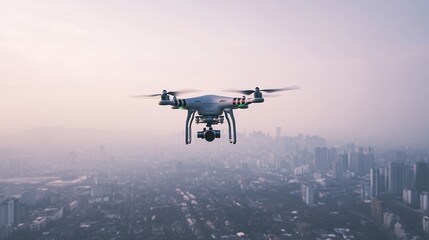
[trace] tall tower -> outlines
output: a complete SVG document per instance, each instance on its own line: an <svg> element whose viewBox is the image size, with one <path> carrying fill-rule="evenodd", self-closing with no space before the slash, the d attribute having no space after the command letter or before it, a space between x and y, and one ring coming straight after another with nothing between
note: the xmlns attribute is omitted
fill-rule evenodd
<svg viewBox="0 0 429 240"><path fill-rule="evenodd" d="M405 172L406 168L404 163L393 162L389 162L388 167L388 171L389 179L388 183L389 187L389 192L395 194L402 194L402 191L404 187L405 181Z"/></svg>
<svg viewBox="0 0 429 240"><path fill-rule="evenodd" d="M328 149L328 170L333 169L334 162L335 163L338 159L338 153L336 148L334 147L330 147L332 148Z"/></svg>
<svg viewBox="0 0 429 240"><path fill-rule="evenodd" d="M5 200L4 199L1 203L0 201L0 226L1 224L6 225L15 225L17 221L16 222L15 218L17 215L15 211L17 210L15 206L15 199L13 198L9 198Z"/></svg>
<svg viewBox="0 0 429 240"><path fill-rule="evenodd" d="M380 193L382 188L383 180L381 176L381 170L378 168L371 168L370 171L370 196L372 199L378 197Z"/></svg>
<svg viewBox="0 0 429 240"><path fill-rule="evenodd" d="M429 192L422 192L420 195L420 209L427 211L429 210Z"/></svg>
<svg viewBox="0 0 429 240"><path fill-rule="evenodd" d="M7 204L7 224L14 225L15 221L15 203L13 199L8 199Z"/></svg>
<svg viewBox="0 0 429 240"><path fill-rule="evenodd" d="M332 175L334 179L340 179L344 178L344 170L343 161L337 160L332 163Z"/></svg>
<svg viewBox="0 0 429 240"><path fill-rule="evenodd" d="M414 164L414 168L415 184L415 189L419 192L425 191L429 191L429 168L427 163L423 162L418 162Z"/></svg>
<svg viewBox="0 0 429 240"><path fill-rule="evenodd" d="M20 201L20 199L18 198L12 198L12 199L14 203L14 224L15 226L19 224L21 219Z"/></svg>
<svg viewBox="0 0 429 240"><path fill-rule="evenodd" d="M301 195L303 202L307 205L311 207L314 206L314 188L310 185L312 184L302 183L301 186Z"/></svg>
<svg viewBox="0 0 429 240"><path fill-rule="evenodd" d="M320 148L322 147L316 147L314 151L314 163L315 169L323 174L325 174L327 173L329 169L328 156L328 150L326 147Z"/></svg>
<svg viewBox="0 0 429 240"><path fill-rule="evenodd" d="M7 201L0 198L0 225L7 225L8 219L8 206Z"/></svg>
<svg viewBox="0 0 429 240"><path fill-rule="evenodd" d="M429 216L425 216L423 217L422 226L423 224L422 228L425 233L429 233Z"/></svg>

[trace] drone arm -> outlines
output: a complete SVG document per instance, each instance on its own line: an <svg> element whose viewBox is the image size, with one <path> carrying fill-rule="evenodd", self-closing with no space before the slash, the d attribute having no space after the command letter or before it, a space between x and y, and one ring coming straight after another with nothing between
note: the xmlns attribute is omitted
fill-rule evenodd
<svg viewBox="0 0 429 240"><path fill-rule="evenodd" d="M229 135L230 143L236 144L236 128L235 119L233 114L233 110L231 109L228 109L224 110L225 114L229 127ZM231 134L231 130L232 132L232 137ZM231 125L232 122L232 126ZM230 128L232 127L232 129Z"/></svg>
<svg viewBox="0 0 429 240"><path fill-rule="evenodd" d="M195 112L197 111L193 110L188 110L187 118L186 120L185 139L185 143L190 145L192 137L191 136L192 132L191 130L192 122L194 118Z"/></svg>
<svg viewBox="0 0 429 240"><path fill-rule="evenodd" d="M260 97L262 98L250 98L246 99L246 104L256 103L260 103L264 102L264 98Z"/></svg>
<svg viewBox="0 0 429 240"><path fill-rule="evenodd" d="M160 102L159 100L159 105L165 105L163 106L168 105L174 106L174 101L166 100L161 100Z"/></svg>

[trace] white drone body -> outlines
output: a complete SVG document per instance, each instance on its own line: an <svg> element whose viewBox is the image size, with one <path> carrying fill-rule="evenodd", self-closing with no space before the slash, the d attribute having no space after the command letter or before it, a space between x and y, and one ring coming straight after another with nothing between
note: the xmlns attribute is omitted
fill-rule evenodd
<svg viewBox="0 0 429 240"><path fill-rule="evenodd" d="M223 124L225 117L228 124L229 142L236 145L237 139L235 118L233 112L234 109L247 109L251 103L264 103L261 91L271 93L273 92L299 89L295 86L286 88L261 90L257 87L253 90L225 90L229 91L242 93L246 95L253 94L253 98L246 98L245 96L238 98L214 95L205 95L196 97L179 99L175 97L181 93L190 92L192 91L181 91L169 92L163 90L162 94L144 95L133 96L136 97L149 97L162 96L159 105L170 105L174 109L182 109L188 111L185 129L185 143L190 144L192 139L191 134L191 129L192 123L195 117L197 124L203 123L207 126L197 133L197 137L204 139L209 142L211 142L216 138L220 138L220 130L213 130L212 125ZM170 100L170 95L174 97ZM196 117L194 115L198 113Z"/></svg>

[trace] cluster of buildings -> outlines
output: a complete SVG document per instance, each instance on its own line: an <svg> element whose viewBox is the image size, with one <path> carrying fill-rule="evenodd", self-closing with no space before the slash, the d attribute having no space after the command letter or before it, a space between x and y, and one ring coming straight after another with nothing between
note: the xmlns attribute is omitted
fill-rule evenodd
<svg viewBox="0 0 429 240"><path fill-rule="evenodd" d="M67 192L69 189L73 189L73 186L52 187L49 181L36 182L39 180L29 178L23 183L13 183L11 187L4 183L1 185L7 185L8 192L13 190L15 185L15 194L4 194L0 196L0 240L11 239L32 239L48 229L50 225L63 219L66 214L71 214L79 205L79 201L73 200L75 191Z"/></svg>
<svg viewBox="0 0 429 240"><path fill-rule="evenodd" d="M394 161L396 162L388 162L387 167L371 168L370 173L370 195L372 203L372 214L375 220L387 228L392 230L397 237L403 239L409 239L410 234L404 225L405 221L396 213L398 208L406 209L407 212L414 213L416 219L420 218L420 228L416 231L422 231L424 234L429 235L428 220L429 213L428 209L429 201L429 163L421 161L411 163ZM401 206L398 199L396 203L391 203L392 197L397 199L401 197L402 203L408 206Z"/></svg>
<svg viewBox="0 0 429 240"><path fill-rule="evenodd" d="M192 153L181 148L166 152L154 151L142 156L140 150L125 157L110 157L107 149L88 151L86 155L79 151L73 151L62 164L46 164L37 174L47 176L48 180L30 184L0 183L0 190L5 189L8 194L0 196L0 240L18 240L31 238L36 240L69 239L261 239L383 239L424 239L429 236L428 197L429 172L427 154L420 158L406 154L394 158L390 153L376 152L370 147L358 147L352 144L341 147L327 147L324 140L316 136L281 137L281 130L277 128L277 135L274 139L257 131L247 139L243 136L240 143L231 150L219 151L214 147L197 149ZM26 169L20 165L18 169Z"/></svg>
<svg viewBox="0 0 429 240"><path fill-rule="evenodd" d="M294 168L294 175L299 177L301 184L301 199L307 206L312 207L323 205L323 198L327 192L335 190L329 182L341 180L345 192L348 187L355 186L355 191L360 193L360 198L369 208L373 219L399 239L410 239L417 236L429 236L428 226L429 186L429 165L427 155L415 156L401 153L399 157L395 157L390 153L386 156L381 153L375 154L372 148L356 147L350 144L341 150L337 148L315 147L312 161ZM417 224L409 224L410 220Z"/></svg>

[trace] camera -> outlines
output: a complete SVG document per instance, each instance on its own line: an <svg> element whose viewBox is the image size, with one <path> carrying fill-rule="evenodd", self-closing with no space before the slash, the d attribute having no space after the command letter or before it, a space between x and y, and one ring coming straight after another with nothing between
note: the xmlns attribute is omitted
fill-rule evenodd
<svg viewBox="0 0 429 240"><path fill-rule="evenodd" d="M214 130L210 127L207 131L205 127L203 130L204 131L200 131L197 133L197 137L200 138L204 139L209 142L211 142L216 138L220 138L220 130Z"/></svg>

